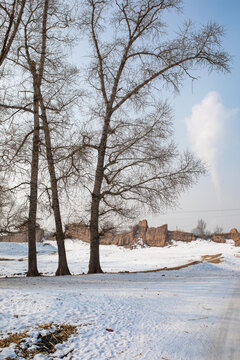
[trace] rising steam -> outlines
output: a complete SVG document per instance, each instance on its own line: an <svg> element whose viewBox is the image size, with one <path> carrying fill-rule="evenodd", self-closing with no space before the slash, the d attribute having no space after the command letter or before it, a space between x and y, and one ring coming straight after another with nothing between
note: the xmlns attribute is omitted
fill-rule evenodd
<svg viewBox="0 0 240 360"><path fill-rule="evenodd" d="M225 108L220 101L219 96L217 92L210 92L205 97L200 104L193 106L191 116L185 119L192 147L193 150L196 154L206 165L209 171L218 197L220 197L220 185L217 167L217 159L218 151L223 133L224 124L225 120L232 116L232 112Z"/></svg>

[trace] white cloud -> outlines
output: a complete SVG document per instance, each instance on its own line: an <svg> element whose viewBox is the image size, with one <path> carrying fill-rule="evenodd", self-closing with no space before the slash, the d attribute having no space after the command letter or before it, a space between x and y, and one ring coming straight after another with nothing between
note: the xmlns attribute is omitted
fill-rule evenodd
<svg viewBox="0 0 240 360"><path fill-rule="evenodd" d="M193 106L191 116L185 119L192 148L196 154L207 166L212 178L217 195L220 196L220 185L217 170L217 155L224 127L224 121L233 116L233 111L226 109L220 100L217 92L210 92L205 97L200 104Z"/></svg>

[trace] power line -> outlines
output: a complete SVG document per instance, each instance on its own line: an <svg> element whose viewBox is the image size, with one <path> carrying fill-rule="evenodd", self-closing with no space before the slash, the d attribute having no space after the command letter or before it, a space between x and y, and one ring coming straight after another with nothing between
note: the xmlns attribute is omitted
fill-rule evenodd
<svg viewBox="0 0 240 360"><path fill-rule="evenodd" d="M174 212L177 214L188 213L204 213L217 212L221 212L236 211L240 211L240 208L237 208L233 209L217 209L205 210L207 209L203 210L188 210L178 211Z"/></svg>

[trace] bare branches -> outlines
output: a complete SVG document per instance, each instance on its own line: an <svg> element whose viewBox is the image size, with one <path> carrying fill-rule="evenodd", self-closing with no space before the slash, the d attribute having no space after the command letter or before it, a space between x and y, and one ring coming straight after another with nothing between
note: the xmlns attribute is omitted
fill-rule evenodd
<svg viewBox="0 0 240 360"><path fill-rule="evenodd" d="M3 24L6 23L6 30L4 35L3 36L1 49L0 54L0 66L2 65L8 54L16 34L18 30L19 25L22 18L23 13L26 1L27 0L14 0L11 5L6 1L2 4L0 6L0 11L1 29L2 31Z"/></svg>
<svg viewBox="0 0 240 360"><path fill-rule="evenodd" d="M101 11L96 15L96 5L103 4L104 4L104 1L96 1L98 2L93 1L89 1L91 6L92 6L91 27L91 31L92 37L95 47L98 60L99 64L99 77L101 85L101 90L103 95L103 99L104 99L106 105L108 104L108 100L105 87L104 80L103 64L103 60L99 47L98 41L96 36L95 29L96 23L98 19L100 15Z"/></svg>
<svg viewBox="0 0 240 360"><path fill-rule="evenodd" d="M46 55L46 51L47 33L47 22L48 12L49 2L50 1L46 0L44 2L43 12L42 31L41 51L41 55L40 59L38 73L39 79L39 86L41 86L42 79L44 70L44 66Z"/></svg>
<svg viewBox="0 0 240 360"><path fill-rule="evenodd" d="M112 30L116 30L108 42L101 40L101 31L94 38L96 53L94 66L91 70L91 83L94 87L94 77L102 84L98 90L105 100L109 99L109 106L113 112L117 110L125 103L141 97L142 89L145 96L150 96L150 85L153 81L164 84L172 84L174 89L178 89L185 76L194 78L190 71L196 66L206 67L210 70L229 71L229 55L221 49L221 42L224 31L222 27L215 23L209 23L196 31L191 22L187 22L178 32L175 39L167 39L164 33L164 25L162 19L166 10L179 8L182 1L131 1L116 2L116 6L112 3L111 10L115 14L111 24ZM102 28L103 22L107 28L106 19L101 18L102 9L106 6L105 2L91 1L92 15L100 8L94 23L91 23L91 32L94 32L93 26L98 29ZM163 34L161 39L158 34ZM104 31L103 36L107 34Z"/></svg>
<svg viewBox="0 0 240 360"><path fill-rule="evenodd" d="M103 183L101 197L105 203L113 203L113 210L115 213L114 202L118 203L118 199L135 201L144 204L157 211L176 203L177 199L176 194L187 189L192 184L197 180L199 176L205 172L204 168L198 160L191 154L187 152L183 155L179 156L176 146L171 142L171 129L169 129L171 123L167 116L167 111L163 119L164 109L164 105L162 112L158 111L159 118L158 123L154 117L153 117L147 116L145 121L138 119L131 125L127 123L121 127L121 131L117 131L114 135L114 139L109 139L110 148L107 152L107 158ZM112 197L116 199L112 202L108 199Z"/></svg>

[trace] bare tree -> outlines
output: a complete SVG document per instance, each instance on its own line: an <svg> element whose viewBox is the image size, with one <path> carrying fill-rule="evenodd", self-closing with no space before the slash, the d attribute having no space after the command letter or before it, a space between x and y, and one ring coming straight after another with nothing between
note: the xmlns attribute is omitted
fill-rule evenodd
<svg viewBox="0 0 240 360"><path fill-rule="evenodd" d="M69 26L70 18L70 9L58 1L49 2L49 1L30 0L27 5L25 15L22 21L23 36L24 42L19 36L19 47L16 55L8 59L23 69L20 93L23 93L18 104L10 104L6 102L0 105L5 110L13 110L13 115L19 112L33 114L34 118L34 128L25 135L14 156L24 149L29 139L33 134L31 169L29 223L29 267L28 276L37 276L35 233L39 182L39 158L40 150L43 159L45 147L50 181L50 187L45 186L49 196L55 219L59 261L56 275L70 275L66 258L58 192L58 181L55 169L54 149L52 143L54 131L58 131L59 127L67 113L64 109L71 105L79 96L78 92L72 92L67 96L66 87L72 91L71 82L76 76L76 69L70 67L64 63L64 54L61 47L66 45L66 40L71 41L68 32L64 38L62 31ZM40 136L40 130L43 130L44 136Z"/></svg>
<svg viewBox="0 0 240 360"><path fill-rule="evenodd" d="M153 106L153 97L157 90L167 85L177 90L185 76L193 77L191 70L196 66L204 66L211 70L228 71L229 56L221 49L221 40L223 33L223 29L215 23L210 23L196 32L190 22L186 23L179 31L175 39L169 39L163 22L165 11L180 8L181 0L125 0L121 1L85 0L85 12L81 19L88 32L92 46L92 60L88 80L93 92L94 103L90 103L92 110L92 120L98 121L95 127L98 137L95 147L97 152L95 172L91 194L90 229L91 237L89 269L89 273L102 272L99 257L99 224L100 206L103 201L112 207L109 200L111 195L118 195L123 200L137 201L158 208L163 203L169 206L178 194L190 186L203 171L199 162L195 160L191 154L187 153L175 161L176 149L173 145L169 145L168 150L162 152L155 146L156 158L151 151L149 155L150 144L155 128L150 136L147 128L149 104ZM111 137L121 129L122 117L128 118L125 123L130 124L135 113L142 113L145 118L145 122L141 129L145 135L142 140L138 133L136 142L144 146L136 148L132 137L116 147L111 146ZM134 175L131 171L132 166L136 168L139 157L140 159L138 171L133 182ZM124 182L115 182L124 173ZM161 122L162 117L158 116L155 127ZM121 153L125 152L125 158L122 162ZM152 112L157 116L157 110ZM142 127L138 124L138 131ZM160 186L161 192L157 190Z"/></svg>
<svg viewBox="0 0 240 360"><path fill-rule="evenodd" d="M54 214L56 229L56 237L58 248L59 264L55 275L70 275L67 263L64 242L64 235L62 225L59 201L58 189L58 185L55 168L52 145L51 134L49 123L48 110L54 111L55 113L59 111L59 106L56 106L59 97L59 87L61 88L68 83L70 78L77 74L75 69L68 68L64 70L61 60L56 57L64 54L53 53L54 49L54 42L57 37L59 46L63 46L60 44L67 41L53 28L68 28L69 10L65 7L61 7L59 2L54 2L49 5L46 0L43 12L42 34L41 47L41 56L38 65L37 74L29 67L34 83L36 83L36 89L39 106L43 131L45 140L46 154L51 186L51 190L52 206ZM27 37L25 41L25 49L28 61L28 54L31 52L34 58L37 56L39 50L37 41L32 38L32 28L28 29ZM64 101L62 97L60 107L63 108L76 97L72 94ZM48 12L51 14L51 22L47 25ZM41 2L37 1L32 2L41 7ZM26 26L29 24L26 21ZM68 41L70 40L68 36Z"/></svg>
<svg viewBox="0 0 240 360"><path fill-rule="evenodd" d="M196 235L197 237L202 238L204 239L209 237L210 236L210 232L207 229L207 224L203 219L199 219L197 224L196 229L195 227L192 231L192 233Z"/></svg>
<svg viewBox="0 0 240 360"><path fill-rule="evenodd" d="M23 14L26 0L5 0L1 1L0 8L0 67L3 66L12 47L14 40L19 29L19 27ZM12 211L15 206L15 200L7 192L5 185L1 192L1 195L4 199L3 203L6 204L6 198L10 208L4 211L8 213L7 217L3 216L5 219L6 228L11 227L13 214ZM2 182L5 183L3 176ZM3 121L1 118L1 124ZM6 158L6 154L3 156Z"/></svg>
<svg viewBox="0 0 240 360"><path fill-rule="evenodd" d="M24 44L25 54L28 66L29 69L32 75L33 89L33 103L34 123L33 138L32 153L31 170L30 191L29 208L28 231L28 269L27 276L38 276L40 275L37 269L36 242L36 222L37 210L38 186L39 151L40 141L39 133L40 129L39 118L40 95L39 90L41 86L44 70L46 47L46 33L48 9L48 0L45 0L42 15L42 37L39 63L37 65L34 57L32 57L32 49L29 43L29 29L28 24L33 25L30 31L34 31L36 26L36 18L34 19L33 3L30 4L27 21L23 22L24 28Z"/></svg>
<svg viewBox="0 0 240 360"><path fill-rule="evenodd" d="M223 227L219 226L216 226L214 230L215 235L216 234L220 234L223 233Z"/></svg>

